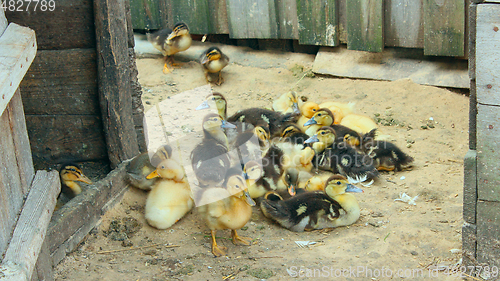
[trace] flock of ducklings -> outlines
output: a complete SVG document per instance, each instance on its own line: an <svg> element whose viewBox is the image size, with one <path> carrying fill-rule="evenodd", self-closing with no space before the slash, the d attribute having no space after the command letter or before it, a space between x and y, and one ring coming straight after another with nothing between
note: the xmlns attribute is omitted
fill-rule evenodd
<svg viewBox="0 0 500 281"><path fill-rule="evenodd" d="M190 154L191 166L196 177L196 187L190 186L185 170L172 156L172 148L168 145L161 146L151 157L147 152L137 156L127 165L128 182L133 186L148 191L145 209L145 218L150 225L159 229L167 229L196 207L211 233L212 241L212 253L216 256L225 255L225 247L218 245L216 239L216 231L230 229L233 243L237 245L250 245L252 240L238 235L237 230L243 227L251 218L253 208L256 204L267 218L292 231L299 232L350 225L357 221L361 210L353 193L364 192L352 184L360 183L368 187L379 175L379 171L399 171L410 167L413 159L392 143L385 141L376 124L370 117L353 113L355 107L353 103L327 102L319 104L299 96L294 92L287 92L274 101L271 109L247 108L228 117L226 97L219 93L211 93L195 110L212 109L202 120L203 137ZM163 30L148 35L148 39L167 57L164 72L170 71L168 63L173 63L172 55L189 47L191 43L188 26L180 22L171 30ZM218 48L210 48L200 56L208 82L222 83L220 72L229 60ZM83 175L78 167L69 165L61 169L62 185L78 193L76 181L91 182L85 177L66 179L66 173Z"/></svg>

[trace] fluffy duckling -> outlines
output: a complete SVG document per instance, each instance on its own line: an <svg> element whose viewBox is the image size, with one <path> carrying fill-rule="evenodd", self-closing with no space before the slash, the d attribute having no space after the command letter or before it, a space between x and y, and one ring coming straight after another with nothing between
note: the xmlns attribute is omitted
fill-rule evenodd
<svg viewBox="0 0 500 281"><path fill-rule="evenodd" d="M307 191L320 191L324 190L325 185L327 181L331 176L331 174L329 173L323 173L311 177L306 183L304 189Z"/></svg>
<svg viewBox="0 0 500 281"><path fill-rule="evenodd" d="M240 111L227 119L228 122L242 122L249 123L255 126L268 126L271 136L272 137L278 136L281 132L284 125L292 122L296 122L298 115L293 113L285 114L262 108L248 108Z"/></svg>
<svg viewBox="0 0 500 281"><path fill-rule="evenodd" d="M224 188L213 187L205 190L202 195L199 210L207 225L211 232L212 242L212 253L217 257L226 255L225 247L217 245L216 238L216 230L231 229L232 242L236 245L251 245L252 239L239 236L236 230L241 228L250 220L252 213L252 206L256 205L248 193L246 184L240 170L236 169L234 170L229 170L224 183Z"/></svg>
<svg viewBox="0 0 500 281"><path fill-rule="evenodd" d="M222 119L226 120L227 116L227 102L224 96L218 92L214 92L208 95L207 94L206 100L199 105L196 109L196 110L211 109L215 109L218 114L222 117Z"/></svg>
<svg viewBox="0 0 500 281"><path fill-rule="evenodd" d="M309 119L313 117L313 116L320 108L318 104L310 101L306 101L301 107L300 110L301 114L297 122L297 124L304 134L306 130L306 127L304 127L304 123L305 123L310 120Z"/></svg>
<svg viewBox="0 0 500 281"><path fill-rule="evenodd" d="M378 172L372 164L372 160L368 156L358 153L355 148L342 142L336 142L336 135L334 129L326 126L319 129L315 135L306 141L308 143L312 143L312 146L316 153L316 158L312 161L316 168L341 174L352 178L365 177L372 179L378 176Z"/></svg>
<svg viewBox="0 0 500 281"><path fill-rule="evenodd" d="M311 119L304 124L304 126L309 126L307 130L306 129L306 134L310 136L314 135L318 129L324 126L328 126L332 127L335 131L336 135L339 139L339 140L343 140L345 135L349 134L351 137L350 141L354 142L356 139L360 140L360 135L355 131L347 127L342 125L334 124L334 118L333 114L329 109L325 108L321 108L315 113Z"/></svg>
<svg viewBox="0 0 500 281"><path fill-rule="evenodd" d="M297 93L293 91L290 91L281 95L279 98L274 101L272 107L274 111L284 113L282 114L292 113L296 114L300 114L300 106L301 108L303 102L297 94Z"/></svg>
<svg viewBox="0 0 500 281"><path fill-rule="evenodd" d="M354 109L355 103L351 102L347 103L335 102L324 102L319 105L320 108L328 108L332 113L334 117L334 124L340 124L341 120L346 116L352 113Z"/></svg>
<svg viewBox="0 0 500 281"><path fill-rule="evenodd" d="M171 157L172 153L172 149L169 144L159 147L155 154L151 158L151 160L148 152L141 153L135 157L127 164L126 171L126 178L130 185L140 189L148 191L151 190L152 186L158 178L148 179L145 177L156 169L155 165L157 165L162 161L167 159Z"/></svg>
<svg viewBox="0 0 500 281"><path fill-rule="evenodd" d="M365 153L373 159L373 164L377 170L382 171L401 171L410 167L414 159L410 156L405 153L398 147L394 144L390 142L386 141L375 140L372 136L371 138L363 138L364 142L361 146L363 152Z"/></svg>
<svg viewBox="0 0 500 281"><path fill-rule="evenodd" d="M366 134L370 132L371 130L379 128L378 127L378 126L373 119L369 117L364 115L354 114L350 114L346 116L340 121L340 125L342 125L351 129L355 131L359 134Z"/></svg>
<svg viewBox="0 0 500 281"><path fill-rule="evenodd" d="M88 177L84 175L81 169L77 164L73 163L69 163L61 165L59 172L61 184L61 192L58 197L55 209L57 210L76 196L82 192L82 187L76 182L82 182L88 184L92 184L92 181Z"/></svg>
<svg viewBox="0 0 500 281"><path fill-rule="evenodd" d="M252 160L261 160L263 156L267 150L269 146L270 138L270 134L269 129L265 126L257 126L252 129L237 135L236 139L231 145L231 147L235 148L239 155L240 161L242 165Z"/></svg>
<svg viewBox="0 0 500 281"><path fill-rule="evenodd" d="M145 218L150 225L158 229L166 229L170 227L178 221L191 210L194 204L191 194L190 186L185 176L184 168L172 159L166 159L160 163L154 171L147 176L148 179L159 178L153 186L147 197L145 208Z"/></svg>
<svg viewBox="0 0 500 281"><path fill-rule="evenodd" d="M223 83L223 79L221 73L222 69L229 63L229 57L222 53L220 49L216 47L209 47L200 57L200 62L204 71L206 79L208 83L212 82L217 85L221 85Z"/></svg>
<svg viewBox="0 0 500 281"><path fill-rule="evenodd" d="M303 143L310 137L302 131L299 127L299 126L294 124L290 124L285 126L281 134L281 141L299 145L305 146L307 146Z"/></svg>
<svg viewBox="0 0 500 281"><path fill-rule="evenodd" d="M345 177L338 175L333 175L327 182L324 191L308 192L304 192L285 200L280 200L280 197L275 195L266 195L267 199L261 201L260 207L265 216L277 222L284 227L292 231L299 232L350 225L357 221L360 215L360 209L357 201L355 197L345 192L362 192L362 190L348 183Z"/></svg>
<svg viewBox="0 0 500 281"><path fill-rule="evenodd" d="M149 32L147 35L148 41L165 56L166 60L163 71L165 73L170 73L169 64L174 67L173 55L179 52L187 50L191 45L192 41L188 26L185 23L181 22L175 25L173 29L166 28L155 32L151 34Z"/></svg>

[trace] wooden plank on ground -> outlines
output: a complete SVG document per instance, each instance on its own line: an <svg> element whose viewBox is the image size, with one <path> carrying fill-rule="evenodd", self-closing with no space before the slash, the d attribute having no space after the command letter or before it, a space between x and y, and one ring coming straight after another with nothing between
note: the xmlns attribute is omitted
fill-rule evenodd
<svg viewBox="0 0 500 281"><path fill-rule="evenodd" d="M87 161L95 161L107 159L107 152L105 139L102 126L102 121L100 116L85 115L26 115L26 121L34 163L48 163L52 164L70 161L78 162Z"/></svg>
<svg viewBox="0 0 500 281"><path fill-rule="evenodd" d="M336 0L322 0L318 1L312 0L297 0L297 13L299 25L298 27L299 37L299 43L302 44L329 46L338 46L338 23L336 9Z"/></svg>
<svg viewBox="0 0 500 281"><path fill-rule="evenodd" d="M132 102L130 84L130 76L127 29L126 18L126 9L123 1L119 1L112 3L106 0L96 0L94 3L95 19L97 40L98 64L98 80L100 105L109 159L112 167L113 168L123 161L131 158L139 153L137 138L132 117Z"/></svg>
<svg viewBox="0 0 500 281"><path fill-rule="evenodd" d="M373 52L381 52L384 46L383 29L383 0L350 0L346 2L347 18L347 35L348 49Z"/></svg>
<svg viewBox="0 0 500 281"><path fill-rule="evenodd" d="M500 267L500 238L497 233L500 233L500 202L479 201L477 205L477 241L476 258L479 263L487 264L490 268L495 267Z"/></svg>
<svg viewBox="0 0 500 281"><path fill-rule="evenodd" d="M25 75L36 54L36 40L34 31L28 28L20 26L16 24L9 24L9 25L0 38L0 114L3 113L13 95L18 88L21 81Z"/></svg>
<svg viewBox="0 0 500 281"><path fill-rule="evenodd" d="M9 21L25 26L29 27L36 32L39 49L59 49L82 48L91 48L95 47L95 32L92 0L58 0L53 2L55 6L54 10L41 11L41 4L35 10L35 1L19 1L25 10L29 3L34 3L29 6L29 12L10 11L6 10L6 16Z"/></svg>
<svg viewBox="0 0 500 281"><path fill-rule="evenodd" d="M447 1L441 0L424 0L424 51L425 55L442 56L464 56L465 16L465 5L464 0Z"/></svg>
<svg viewBox="0 0 500 281"><path fill-rule="evenodd" d="M475 67L476 73L477 101L482 104L496 105L500 105L500 5L494 4L483 4L477 5L476 32Z"/></svg>
<svg viewBox="0 0 500 281"><path fill-rule="evenodd" d="M98 115L100 112L97 88L97 61L95 49L72 49L68 50L48 50L38 51L37 56L21 84L21 91L26 114L31 114L50 115L57 114L80 115Z"/></svg>
<svg viewBox="0 0 500 281"><path fill-rule="evenodd" d="M2 263L1 267L12 269L11 274L7 274L3 271L5 275L1 280L10 281L17 281L30 280L33 270L46 235L47 228L53 212L60 189L60 179L57 171L37 171L33 183L21 213Z"/></svg>
<svg viewBox="0 0 500 281"><path fill-rule="evenodd" d="M279 38L282 39L295 39L295 40L299 39L299 28L297 10L297 0L276 0L277 17L279 32Z"/></svg>
<svg viewBox="0 0 500 281"><path fill-rule="evenodd" d="M19 170L21 187L25 196L28 192L30 187L35 174L35 173L29 140L27 130L26 123L20 91L18 89L9 103L6 112L8 113L10 125L12 129L13 135L12 134L14 144L18 170Z"/></svg>
<svg viewBox="0 0 500 281"><path fill-rule="evenodd" d="M226 0L208 0L208 4L209 22L211 23L210 28L210 33L219 34L229 34L229 29L227 13L227 7Z"/></svg>
<svg viewBox="0 0 500 281"><path fill-rule="evenodd" d="M384 5L384 40L385 46L413 48L423 48L424 44L424 25L423 0L387 0Z"/></svg>
<svg viewBox="0 0 500 281"><path fill-rule="evenodd" d="M226 0L228 20L230 36L232 38L244 39L248 38L267 39L275 39L279 38L275 4L273 0Z"/></svg>
<svg viewBox="0 0 500 281"><path fill-rule="evenodd" d="M175 23L179 22L183 22L187 24L190 30L190 34L206 34L213 31L212 24L213 24L209 19L208 0L189 0L177 1L173 0L172 3L173 15L173 19Z"/></svg>

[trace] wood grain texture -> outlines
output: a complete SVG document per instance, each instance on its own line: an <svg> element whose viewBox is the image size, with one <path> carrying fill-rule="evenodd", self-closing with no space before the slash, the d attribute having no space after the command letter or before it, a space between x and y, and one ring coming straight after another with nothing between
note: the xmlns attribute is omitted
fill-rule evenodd
<svg viewBox="0 0 500 281"><path fill-rule="evenodd" d="M190 30L190 34L206 34L214 31L213 22L209 20L209 9L208 0L184 0L182 1L172 1L173 19L175 23L179 22L183 22L187 24Z"/></svg>
<svg viewBox="0 0 500 281"><path fill-rule="evenodd" d="M117 1L114 3L104 0L95 0L94 5L96 24L98 63L98 78L99 96L102 119L106 140L108 155L112 168L116 166L123 161L131 158L139 153L137 138L132 117L132 102L130 84L130 73L126 16L126 9L123 1Z"/></svg>
<svg viewBox="0 0 500 281"><path fill-rule="evenodd" d="M477 229L476 225L465 222L462 226L462 252L463 250L462 258L463 260L462 265L467 266L476 266L476 258L477 234L476 236Z"/></svg>
<svg viewBox="0 0 500 281"><path fill-rule="evenodd" d="M21 187L24 195L28 193L30 187L35 174L35 173L29 140L27 130L26 123L20 91L18 89L9 103L6 111L9 117L9 122L12 129L13 135L12 135L20 178Z"/></svg>
<svg viewBox="0 0 500 281"><path fill-rule="evenodd" d="M276 20L276 8L273 0L226 0L228 19L230 37L240 39L250 38L265 39L275 39L279 38L277 21Z"/></svg>
<svg viewBox="0 0 500 281"><path fill-rule="evenodd" d="M21 85L21 91L26 114L39 115L67 114L70 115L98 115L100 112L97 88L97 61L95 49L72 49L68 50L46 50L38 51L37 56L34 61Z"/></svg>
<svg viewBox="0 0 500 281"><path fill-rule="evenodd" d="M229 29L227 13L227 7L226 0L207 0L208 4L208 10L210 26L210 33L217 34L229 34Z"/></svg>
<svg viewBox="0 0 500 281"><path fill-rule="evenodd" d="M500 231L500 202L479 201L477 207L477 241L476 258L479 263L484 263L491 267L495 266L500 267L500 240L498 234Z"/></svg>
<svg viewBox="0 0 500 281"><path fill-rule="evenodd" d="M299 26L299 43L302 44L329 46L338 46L338 23L336 9L336 1L332 0L322 0L318 1L312 0L297 0L297 11Z"/></svg>
<svg viewBox="0 0 500 281"><path fill-rule="evenodd" d="M136 56L133 48L129 48L129 55L130 75L131 73L130 81L132 100L132 117L137 137L137 140L140 152L144 152L147 150L146 145L143 127L144 127L143 121L144 117L144 109L142 101L142 88L138 80L138 72L136 64Z"/></svg>
<svg viewBox="0 0 500 281"><path fill-rule="evenodd" d="M389 0L384 3L384 40L385 46L416 48L423 48L424 44L424 29L423 0Z"/></svg>
<svg viewBox="0 0 500 281"><path fill-rule="evenodd" d="M277 13L277 17L279 32L279 39L299 39L299 28L297 10L297 0L275 0Z"/></svg>
<svg viewBox="0 0 500 281"><path fill-rule="evenodd" d="M43 50L48 49L95 48L95 33L93 7L93 0L56 0L56 10L49 12L44 12L39 9L36 11L30 10L30 12L12 12L6 11L6 16L9 21L25 26L29 27L37 33L38 48ZM27 1L23 2L27 5Z"/></svg>
<svg viewBox="0 0 500 281"><path fill-rule="evenodd" d="M161 29L167 27L168 15L167 3L170 0L130 0L131 16L132 24L135 29Z"/></svg>
<svg viewBox="0 0 500 281"><path fill-rule="evenodd" d="M465 8L464 0L449 1L439 0L424 0L424 55L445 56L464 56Z"/></svg>
<svg viewBox="0 0 500 281"><path fill-rule="evenodd" d="M28 28L20 26L16 24L9 24L9 25L0 38L0 114L2 114L13 95L18 88L21 81L25 75L36 54L36 40L34 31Z"/></svg>
<svg viewBox="0 0 500 281"><path fill-rule="evenodd" d="M45 237L47 228L53 212L60 189L60 179L57 171L37 171L31 188L19 218L10 243L3 260L3 263L10 264L15 264L19 271L11 275L7 275L4 280L30 280L36 262Z"/></svg>
<svg viewBox="0 0 500 281"><path fill-rule="evenodd" d="M384 46L383 29L384 24L383 19L383 0L350 0L346 2L347 18L347 41L348 49L373 52L381 52Z"/></svg>
<svg viewBox="0 0 500 281"><path fill-rule="evenodd" d="M500 144L498 141L498 137L500 133L500 108L496 106L482 105L478 103L477 126L477 195L479 200L494 201L500 202L500 175L498 172L500 168L500 163L498 160L500 156Z"/></svg>
<svg viewBox="0 0 500 281"><path fill-rule="evenodd" d="M463 199L463 218L466 223L476 224L476 214L477 192L477 152L474 150L469 150L465 156L464 161L464 176Z"/></svg>
<svg viewBox="0 0 500 281"><path fill-rule="evenodd" d="M494 4L482 4L477 6L476 33L475 68L477 101L482 104L496 105L500 105L500 17L500 5Z"/></svg>
<svg viewBox="0 0 500 281"><path fill-rule="evenodd" d="M34 163L44 163L53 164L70 161L79 162L108 159L107 152L101 117L89 115L26 115L26 121Z"/></svg>
<svg viewBox="0 0 500 281"><path fill-rule="evenodd" d="M32 277L31 281L54 281L54 273L52 260L48 246L48 240L46 236L39 253L38 257ZM36 279L32 278L36 276Z"/></svg>

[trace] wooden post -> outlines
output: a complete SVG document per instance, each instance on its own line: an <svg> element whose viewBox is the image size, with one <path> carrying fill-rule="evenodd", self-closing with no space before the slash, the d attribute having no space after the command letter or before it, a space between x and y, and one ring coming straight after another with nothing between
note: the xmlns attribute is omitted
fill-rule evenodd
<svg viewBox="0 0 500 281"><path fill-rule="evenodd" d="M137 137L132 116L132 101L130 87L130 72L129 63L128 40L125 0L95 0L94 4L97 50L99 95L103 126L106 137L109 158L112 168L114 168L123 161L131 158L139 153Z"/></svg>
<svg viewBox="0 0 500 281"><path fill-rule="evenodd" d="M383 26L383 0L348 0L346 4L347 14L347 33L348 49L373 52L382 52L384 47Z"/></svg>
<svg viewBox="0 0 500 281"><path fill-rule="evenodd" d="M297 0L297 11L298 21L303 28L298 28L299 42L301 44L331 46L337 46L339 41L338 38L338 33L337 2L333 0L323 0L319 1L313 0Z"/></svg>

